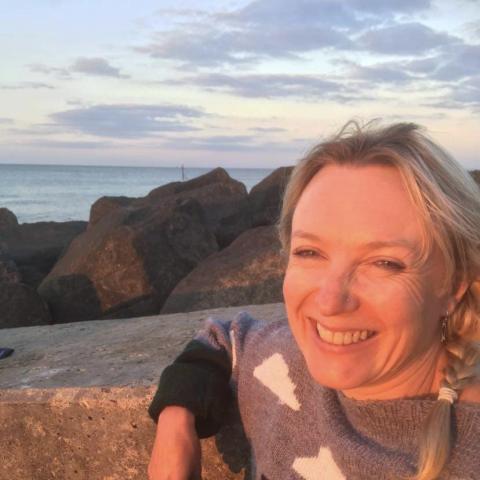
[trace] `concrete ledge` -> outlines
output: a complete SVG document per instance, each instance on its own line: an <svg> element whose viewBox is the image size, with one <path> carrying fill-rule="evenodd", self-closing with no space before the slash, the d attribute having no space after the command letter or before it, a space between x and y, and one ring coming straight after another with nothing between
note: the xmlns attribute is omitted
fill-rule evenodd
<svg viewBox="0 0 480 480"><path fill-rule="evenodd" d="M148 416L147 408L154 393L161 372L191 338L207 317L232 318L238 311L247 310L259 318L270 320L284 318L283 304L261 305L122 320L109 320L0 330L1 346L14 348L16 353L0 362L0 480L39 480L62 479L108 480L147 479L146 471L155 434L155 425ZM247 473L248 447L233 409L230 420L216 437L202 441L204 480L245 479Z"/></svg>

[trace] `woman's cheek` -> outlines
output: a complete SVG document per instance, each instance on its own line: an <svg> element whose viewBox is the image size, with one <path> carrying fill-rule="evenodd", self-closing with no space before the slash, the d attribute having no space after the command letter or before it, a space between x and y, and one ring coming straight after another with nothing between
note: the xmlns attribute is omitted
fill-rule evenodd
<svg viewBox="0 0 480 480"><path fill-rule="evenodd" d="M309 291L315 288L315 275L313 275L311 269L302 268L294 262L290 262L287 267L284 279L283 288L283 295L286 304L298 303L308 295Z"/></svg>
<svg viewBox="0 0 480 480"><path fill-rule="evenodd" d="M288 266L284 277L283 286L283 293L284 301L287 306L289 305L290 301L294 296L295 292L294 291L294 284L295 286L294 276L292 273L292 269Z"/></svg>

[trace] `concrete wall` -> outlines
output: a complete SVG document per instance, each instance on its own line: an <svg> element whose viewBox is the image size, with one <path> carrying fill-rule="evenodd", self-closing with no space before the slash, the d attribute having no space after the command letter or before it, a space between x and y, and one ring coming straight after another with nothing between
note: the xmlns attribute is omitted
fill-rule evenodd
<svg viewBox="0 0 480 480"><path fill-rule="evenodd" d="M162 371L196 332L206 317L231 318L239 311L246 310L259 318L270 320L284 318L283 304L273 304L121 320L109 320L0 330L0 347L15 348L15 354L0 361L0 480L48 480L52 479L105 480L147 479L146 471L155 434L155 425L148 416L147 409ZM248 475L248 446L233 408L230 420L218 435L202 442L204 479L209 480L245 479Z"/></svg>

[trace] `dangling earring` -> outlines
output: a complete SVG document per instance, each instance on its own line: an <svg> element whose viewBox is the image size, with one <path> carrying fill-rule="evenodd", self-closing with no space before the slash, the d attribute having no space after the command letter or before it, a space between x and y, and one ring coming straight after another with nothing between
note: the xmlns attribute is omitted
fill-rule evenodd
<svg viewBox="0 0 480 480"><path fill-rule="evenodd" d="M442 319L441 328L441 343L443 344L447 343L448 331L448 321L449 313L447 310L445 315Z"/></svg>

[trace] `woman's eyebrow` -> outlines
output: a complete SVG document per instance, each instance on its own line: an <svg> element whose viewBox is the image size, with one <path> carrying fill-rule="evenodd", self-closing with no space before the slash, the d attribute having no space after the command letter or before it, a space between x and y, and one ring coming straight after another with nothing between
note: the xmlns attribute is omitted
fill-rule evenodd
<svg viewBox="0 0 480 480"><path fill-rule="evenodd" d="M402 238L391 240L374 240L358 245L361 248L368 250L373 250L382 248L393 247L399 247L406 248L412 251L418 251L419 245L409 240ZM313 233L307 231L301 230L295 230L292 234L292 238L297 237L303 238L314 241L321 242L322 238Z"/></svg>

